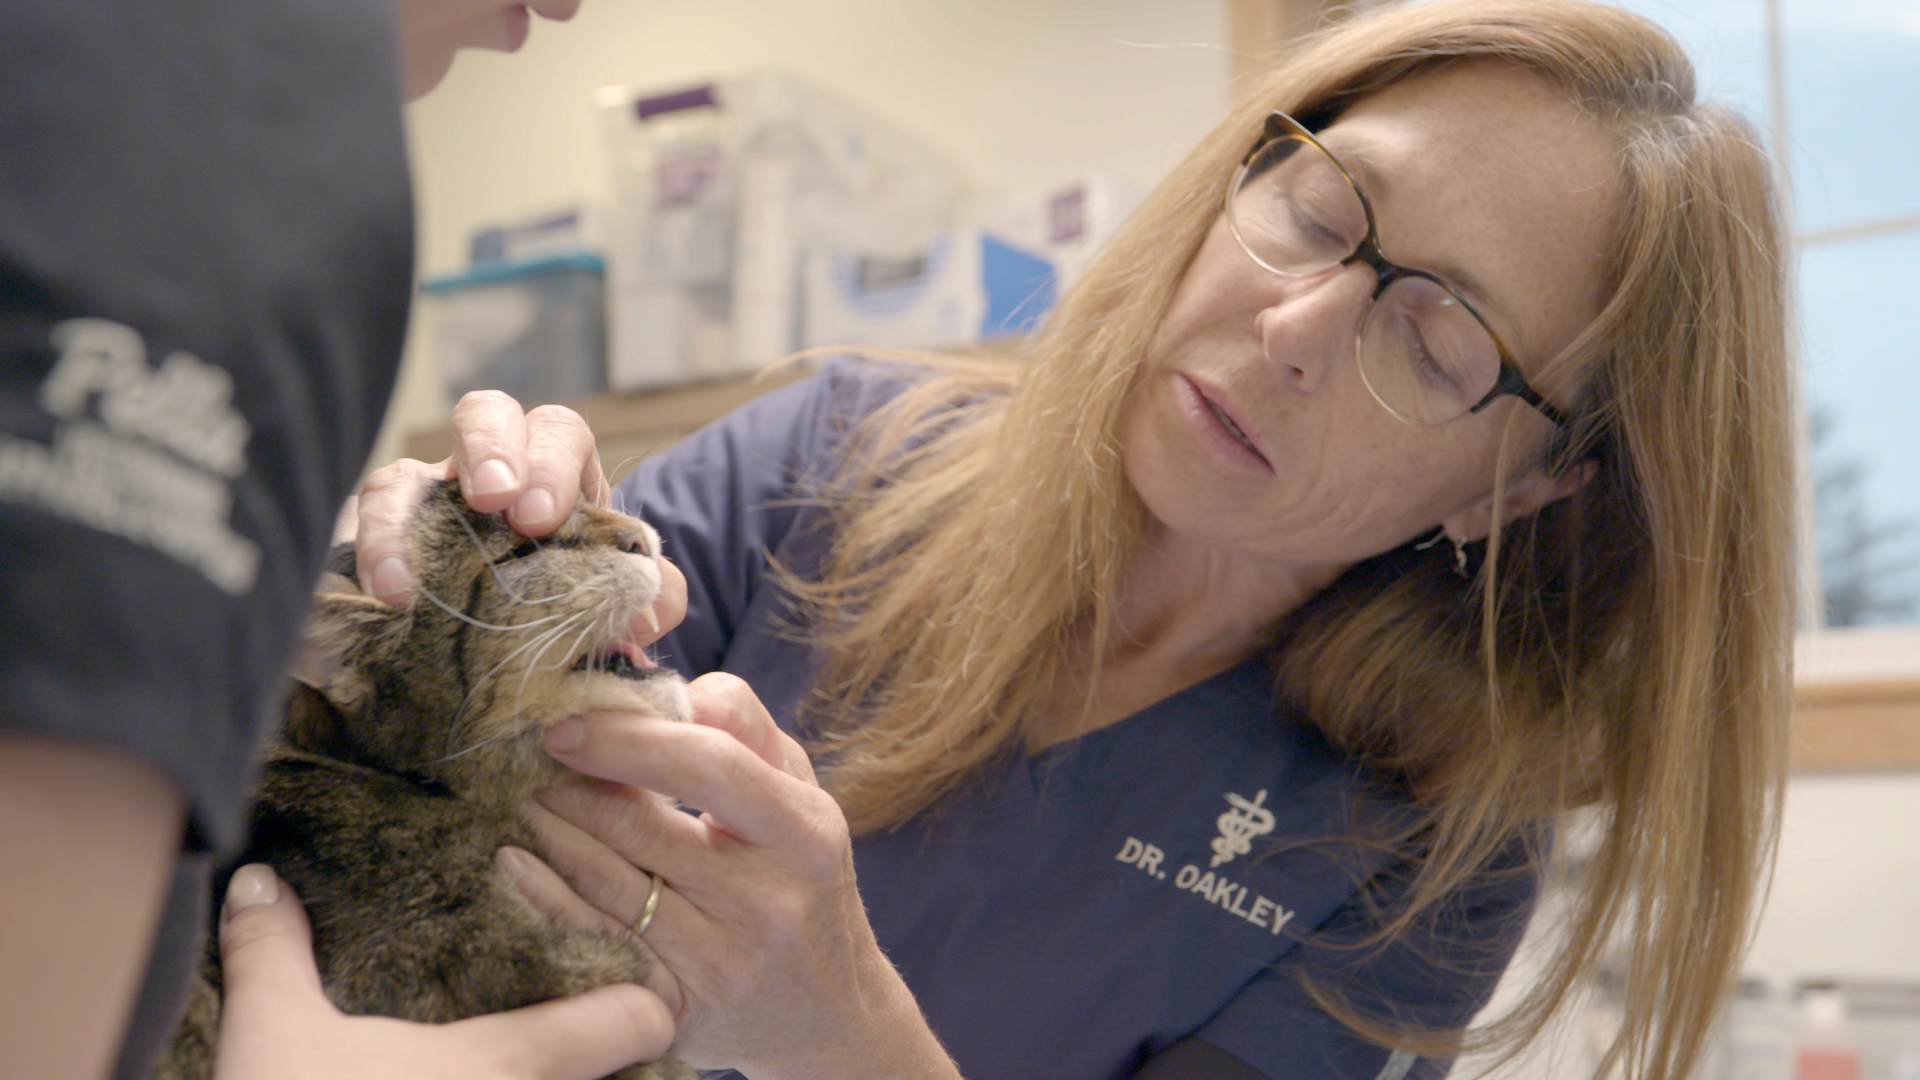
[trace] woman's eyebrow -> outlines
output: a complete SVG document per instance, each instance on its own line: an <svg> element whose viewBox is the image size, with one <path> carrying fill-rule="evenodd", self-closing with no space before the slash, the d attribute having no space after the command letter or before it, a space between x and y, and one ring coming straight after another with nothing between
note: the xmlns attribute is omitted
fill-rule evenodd
<svg viewBox="0 0 1920 1080"><path fill-rule="evenodd" d="M1477 277L1456 263L1443 261L1412 267L1434 274L1472 303L1485 316L1497 316L1510 327L1517 324L1510 309L1498 302ZM1377 204L1391 196L1393 188L1385 173L1359 144L1350 144L1337 152L1338 162L1351 170L1370 202ZM1382 248L1388 247L1388 238L1382 238Z"/></svg>

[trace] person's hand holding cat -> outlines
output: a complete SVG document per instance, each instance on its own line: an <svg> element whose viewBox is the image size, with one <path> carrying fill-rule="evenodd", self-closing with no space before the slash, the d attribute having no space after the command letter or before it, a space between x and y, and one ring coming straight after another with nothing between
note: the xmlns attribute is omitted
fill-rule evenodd
<svg viewBox="0 0 1920 1080"><path fill-rule="evenodd" d="M413 1080L438 1075L473 1080L593 1080L634 1062L659 1058L673 1037L673 1021L657 996L631 985L609 985L569 998L442 1025L415 1024L379 1017L347 1016L324 996L314 961L310 926L297 897L264 866L253 865L237 871L228 890L221 931L225 993L215 1076L219 1080L335 1080L339 1078Z"/></svg>
<svg viewBox="0 0 1920 1080"><path fill-rule="evenodd" d="M699 1068L732 1067L754 1078L959 1077L909 991L874 939L857 890L848 827L836 802L819 787L804 749L778 727L749 687L734 676L713 673L689 684L695 724L630 714L598 713L548 730L547 751L570 768L614 784L583 782L543 794L534 821L561 876L524 853L509 853L524 894L555 917L623 932L641 919L654 872L666 881L644 939L662 962L649 981L677 1016L676 1055ZM673 807L664 794L705 811L697 818Z"/></svg>
<svg viewBox="0 0 1920 1080"><path fill-rule="evenodd" d="M406 561L405 528L430 484L457 478L465 501L480 512L504 512L515 530L529 537L547 537L566 520L582 492L595 504L605 505L611 492L598 457L593 436L582 416L565 406L544 405L525 412L513 398L497 391L476 391L465 395L451 413L455 447L449 459L433 464L405 458L369 473L358 495L348 500L335 527L335 541L354 540L358 578L373 596L399 607L413 600L414 576ZM663 583L654 611L662 628L676 624L684 614L685 583L679 572L662 559ZM659 635L647 627L636 627L636 640L646 643Z"/></svg>
<svg viewBox="0 0 1920 1080"><path fill-rule="evenodd" d="M749 686L735 677L714 673L689 684L695 724L632 714L594 714L549 730L546 747L563 765L613 784L588 781L550 793L533 813L560 874L525 851L503 848L500 860L535 906L560 919L626 934L640 921L656 871L666 882L644 939L662 961L648 981L676 1017L675 1055L697 1067L732 1067L759 1080L794 1077L959 1077L908 989L876 943L856 889L848 827L835 801L819 787L804 749L779 729ZM455 451L445 463L399 462L374 472L342 519L344 535L356 538L361 573L383 600L406 602L412 589L384 590L379 568L403 551L403 524L429 483L454 476L475 508L504 511L523 535L549 533L565 516L539 517L550 505L570 505L579 490L605 497L607 489L589 428L572 410L548 406L525 412L506 394L467 394L454 413ZM654 607L662 632L685 615L685 579L664 559L662 595ZM672 806L673 798L706 811L696 818Z"/></svg>

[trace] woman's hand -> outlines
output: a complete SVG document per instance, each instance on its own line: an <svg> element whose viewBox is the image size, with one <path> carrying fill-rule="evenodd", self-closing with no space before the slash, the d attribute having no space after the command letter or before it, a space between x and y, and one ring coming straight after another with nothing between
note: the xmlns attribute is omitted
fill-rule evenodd
<svg viewBox="0 0 1920 1080"><path fill-rule="evenodd" d="M665 1052L674 1034L671 1016L659 998L645 989L623 983L509 1012L436 1025L342 1014L324 995L313 957L310 925L299 902L267 867L255 864L237 871L229 887L221 928L224 991L215 1080L337 1080L342 1077L405 1080L595 1080L629 1064L656 1059Z"/></svg>
<svg viewBox="0 0 1920 1080"><path fill-rule="evenodd" d="M667 882L644 938L663 963L649 980L678 1018L677 1055L698 1067L732 1067L754 1078L959 1077L922 1017L910 993L876 943L856 889L848 828L836 802L818 786L803 748L779 729L744 681L718 673L691 683L694 724L630 714L594 714L550 728L545 745L555 758L577 771L612 783L586 780L543 794L533 816L554 864L572 888L536 859L508 848L504 859L536 906L568 921L625 930L641 917L654 871ZM663 794L705 811L697 818L669 804Z"/></svg>
<svg viewBox="0 0 1920 1080"><path fill-rule="evenodd" d="M357 497L349 499L335 528L335 540L354 539L359 579L367 592L397 607L412 601L414 580L404 544L405 527L431 483L457 478L467 504L482 513L505 512L513 529L531 538L549 535L571 515L577 498L583 491L591 501L604 505L612 493L598 459L593 435L582 417L563 406L546 405L524 412L513 398L494 390L466 394L451 412L455 447L451 458L433 465L407 458L375 470L366 479Z"/></svg>

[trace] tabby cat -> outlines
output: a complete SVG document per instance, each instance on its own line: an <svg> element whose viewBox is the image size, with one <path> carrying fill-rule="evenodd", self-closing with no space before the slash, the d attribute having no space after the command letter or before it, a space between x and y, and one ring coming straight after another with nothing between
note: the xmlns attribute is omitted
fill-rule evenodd
<svg viewBox="0 0 1920 1080"><path fill-rule="evenodd" d="M634 618L647 619L659 587L658 538L644 522L583 502L554 536L536 541L515 534L500 517L471 511L451 482L436 486L419 508L408 533L419 598L401 611L359 591L350 544L334 549L314 603L282 729L267 753L242 862L266 862L296 890L311 917L315 950L328 995L344 1011L438 1023L508 1009L618 981L637 982L649 971L652 955L637 936L564 927L533 909L494 864L495 850L508 843L541 854L541 842L519 815L530 794L565 774L540 748L543 728L589 709L617 709L685 719L689 710L683 682L627 639ZM159 1072L160 1080L205 1080L211 1076L220 1002L217 944L211 943L187 1015ZM695 1073L672 1060L617 1072L617 1080L671 1080Z"/></svg>

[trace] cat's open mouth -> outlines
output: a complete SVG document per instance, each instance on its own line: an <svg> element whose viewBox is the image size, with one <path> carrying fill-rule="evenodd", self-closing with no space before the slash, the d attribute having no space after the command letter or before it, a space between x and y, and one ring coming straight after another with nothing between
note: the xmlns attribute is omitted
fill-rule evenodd
<svg viewBox="0 0 1920 1080"><path fill-rule="evenodd" d="M602 672L628 679L646 679L665 671L639 646L627 641L615 641L600 649L581 656L571 670L575 672Z"/></svg>

